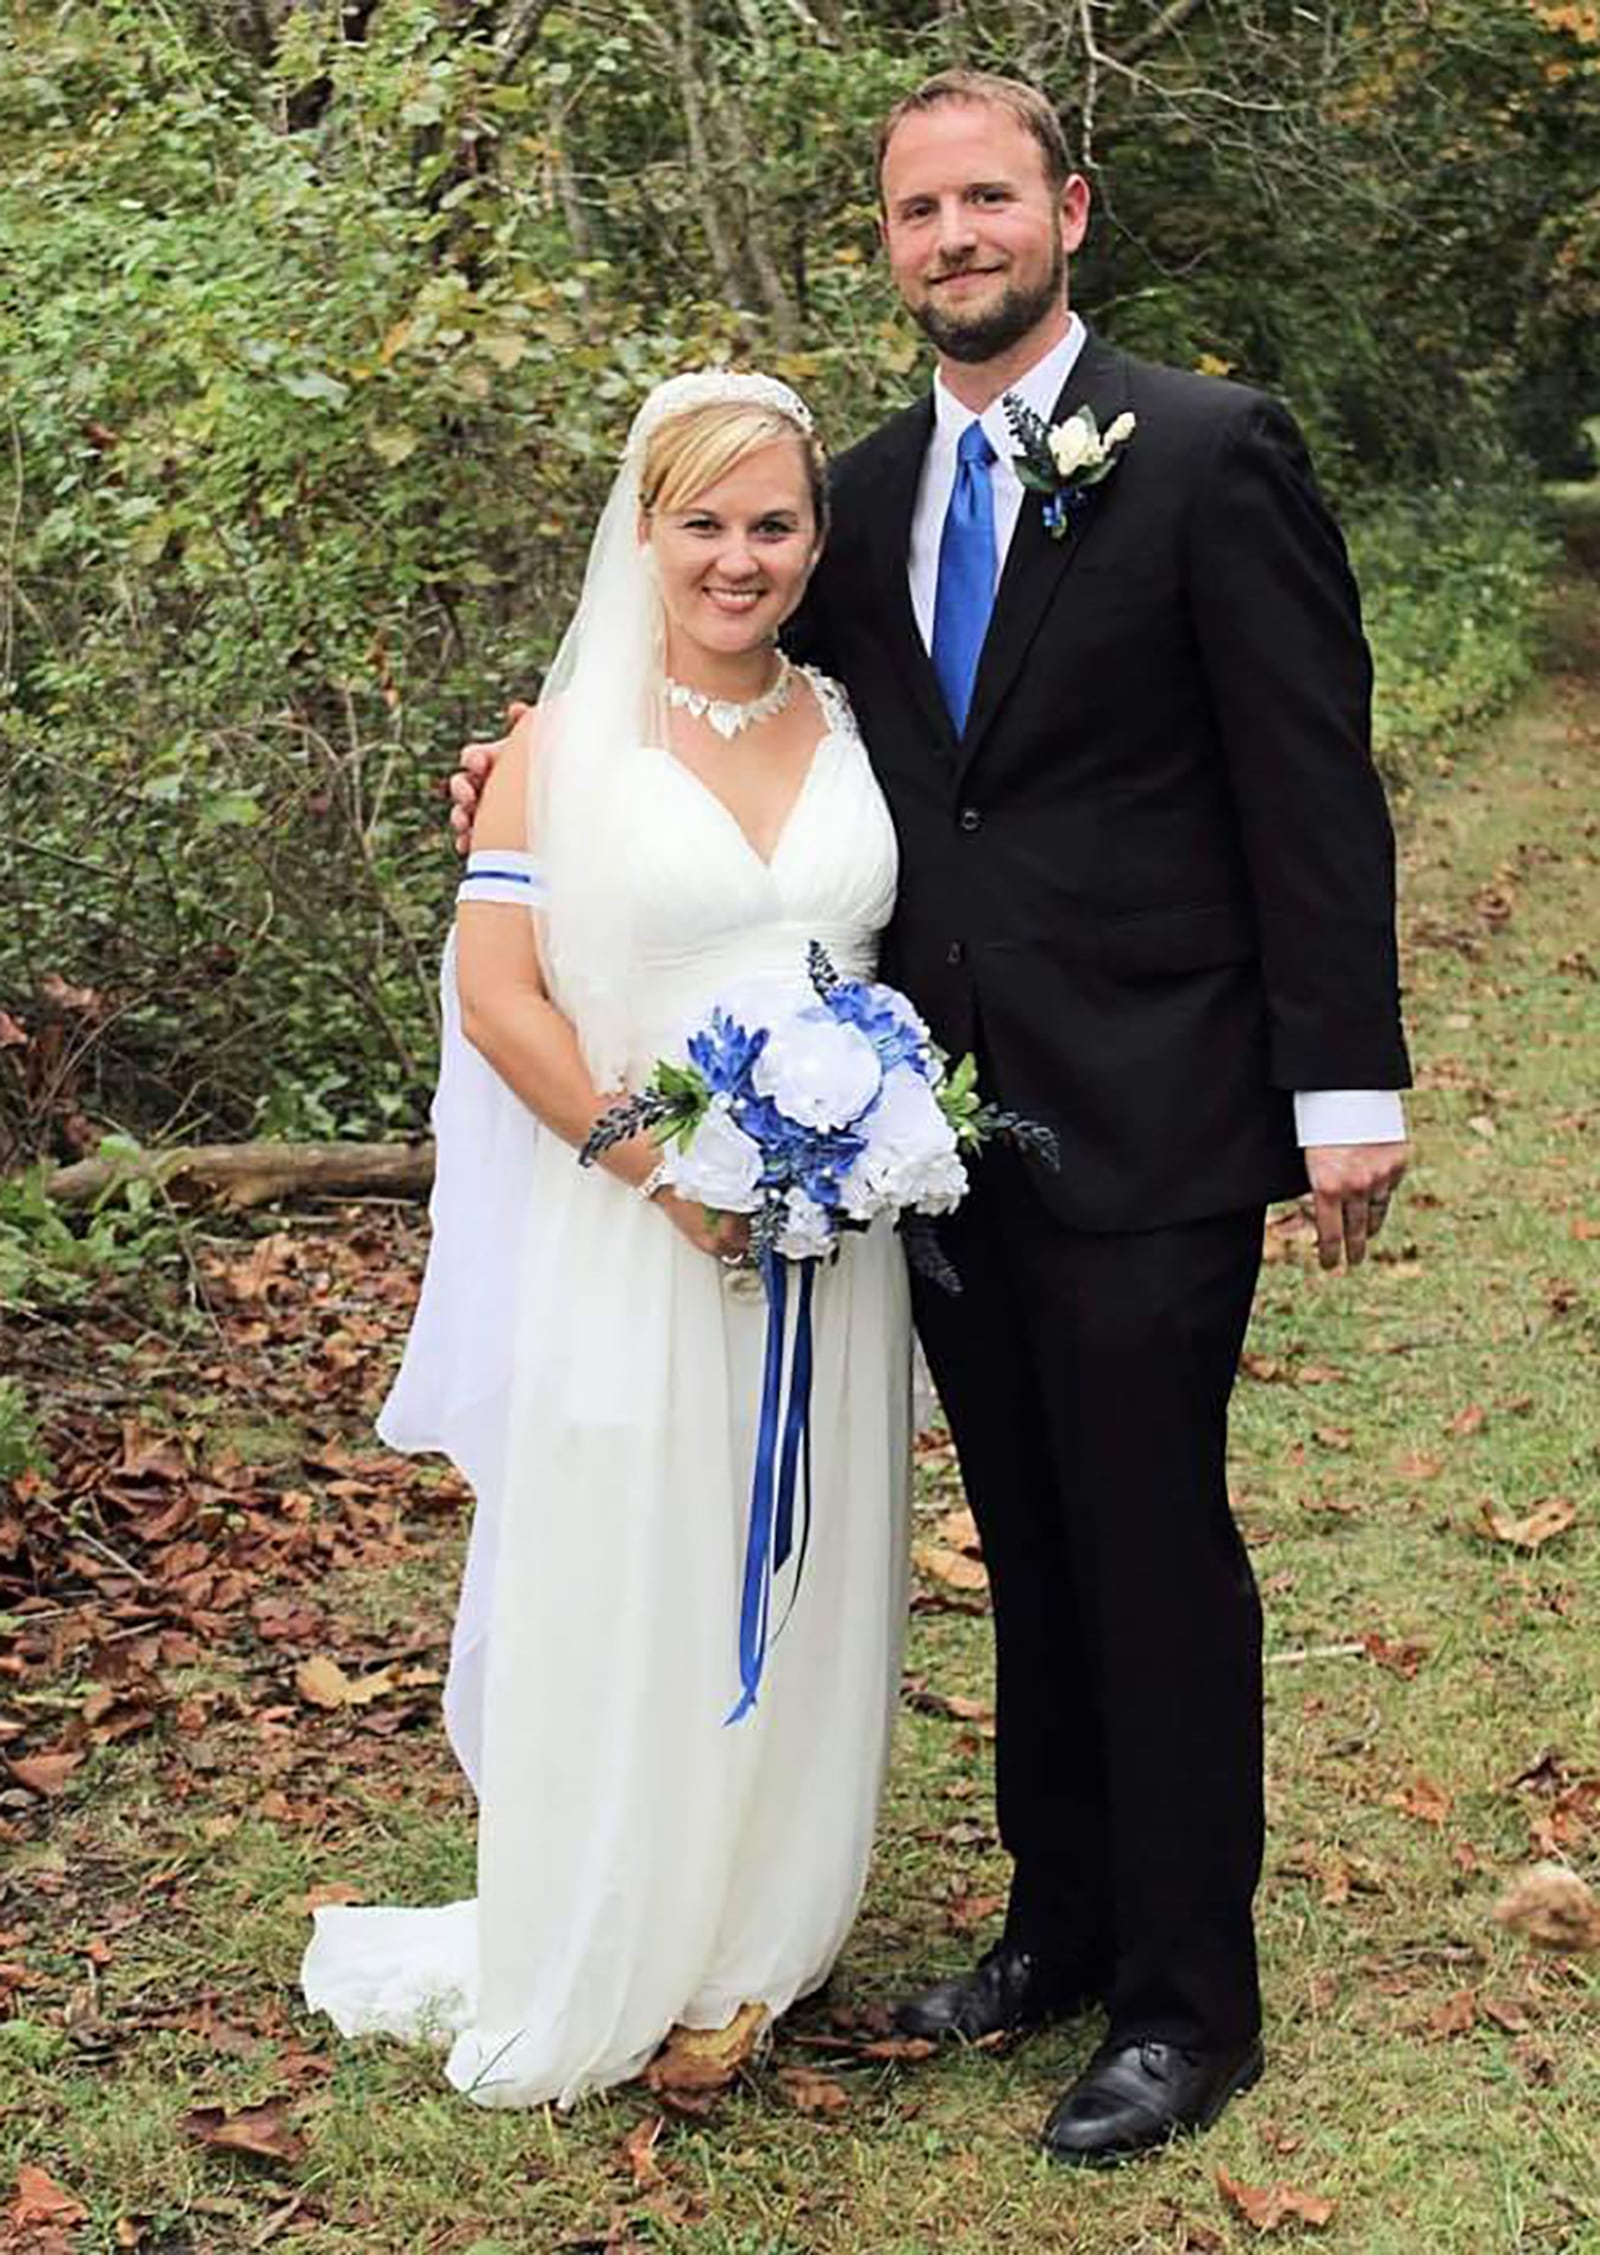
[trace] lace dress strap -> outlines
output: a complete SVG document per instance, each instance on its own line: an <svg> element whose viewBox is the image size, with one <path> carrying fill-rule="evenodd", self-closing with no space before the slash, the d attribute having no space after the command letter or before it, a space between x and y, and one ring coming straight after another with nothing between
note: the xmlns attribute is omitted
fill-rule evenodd
<svg viewBox="0 0 1600 2255"><path fill-rule="evenodd" d="M859 737L859 730L847 693L841 684L814 666L806 665L799 668L815 694L830 733Z"/></svg>

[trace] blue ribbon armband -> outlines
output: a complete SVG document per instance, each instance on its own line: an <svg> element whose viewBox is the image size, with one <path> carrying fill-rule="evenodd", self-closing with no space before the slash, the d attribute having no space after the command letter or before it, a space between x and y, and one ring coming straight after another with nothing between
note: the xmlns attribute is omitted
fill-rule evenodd
<svg viewBox="0 0 1600 2255"><path fill-rule="evenodd" d="M548 905L548 880L539 859L527 851L508 849L473 850L457 892L457 904L501 904L537 909Z"/></svg>

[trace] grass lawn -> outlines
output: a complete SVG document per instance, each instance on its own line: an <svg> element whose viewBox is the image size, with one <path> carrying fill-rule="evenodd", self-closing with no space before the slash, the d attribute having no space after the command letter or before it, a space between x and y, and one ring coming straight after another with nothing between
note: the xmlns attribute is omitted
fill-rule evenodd
<svg viewBox="0 0 1600 2255"><path fill-rule="evenodd" d="M275 1221L270 1235L189 1240L212 1312L179 1349L124 1323L102 1343L88 1319L26 1332L31 1389L54 1354L50 1474L15 1491L12 1553L56 1530L61 1591L10 1617L13 1775L0 1784L0 2201L37 2168L76 2205L17 2204L0 2246L230 2255L261 2248L514 2255L640 2247L707 2255L1180 2255L1247 2248L1261 2237L1218 2183L1291 2187L1334 2203L1324 2226L1286 2219L1273 2236L1371 2255L1600 2255L1600 1964L1537 1956L1489 1916L1507 1876L1541 1853L1600 1870L1600 1107L1600 602L1576 574L1558 604L1549 671L1522 709L1417 791L1405 813L1404 903L1419 1161L1374 1260L1353 1279L1320 1278L1297 1216L1274 1227L1235 1422L1233 1486L1267 1602L1270 1846L1260 1903L1270 2074L1209 2137L1115 2175L1066 2174L1035 2158L1036 2126L1096 2034L1086 2023L995 2051L906 2063L870 2056L874 2008L986 1941L1004 1876L991 1829L987 1617L933 1577L913 1623L908 1698L867 1905L832 1987L703 2118L668 2115L636 2089L562 2117L478 2113L445 2089L435 2059L376 2042L341 2045L295 2001L309 1890L421 1902L471 1890L471 1817L436 1728L436 1686L460 1524L452 1490L379 1458L364 1431L415 1271L416 1222L389 1209ZM921 1539L960 1501L937 1441L923 1455ZM381 1681L353 1705L307 1697L308 1660ZM1505 1539L1555 1498L1576 1516L1542 1542Z"/></svg>

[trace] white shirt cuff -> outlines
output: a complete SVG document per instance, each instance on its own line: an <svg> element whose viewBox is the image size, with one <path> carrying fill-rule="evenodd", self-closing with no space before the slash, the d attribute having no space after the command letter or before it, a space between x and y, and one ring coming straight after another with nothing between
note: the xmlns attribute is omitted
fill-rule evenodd
<svg viewBox="0 0 1600 2255"><path fill-rule="evenodd" d="M1404 1112L1400 1093L1389 1091L1330 1091L1296 1092L1293 1099L1298 1143L1302 1148L1404 1141L1406 1133Z"/></svg>

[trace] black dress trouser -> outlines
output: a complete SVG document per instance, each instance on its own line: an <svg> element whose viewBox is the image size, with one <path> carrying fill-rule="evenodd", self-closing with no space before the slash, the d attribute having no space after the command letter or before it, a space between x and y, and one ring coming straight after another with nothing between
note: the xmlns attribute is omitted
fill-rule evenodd
<svg viewBox="0 0 1600 2255"><path fill-rule="evenodd" d="M1260 2012L1251 1906L1263 1855L1261 1613L1252 1570L1227 1504L1226 1417L1261 1257L1261 1209L1134 1233L1075 1232L1049 1213L1017 1157L994 1151L978 1163L969 1199L939 1230L964 1285L959 1297L917 1280L916 1326L947 1415L990 1575L997 1651L997 1791L1001 1838L1014 1863L1006 1938L1067 1973L1085 1972L1105 1990L1115 2033L1229 2049L1256 2034Z"/></svg>

